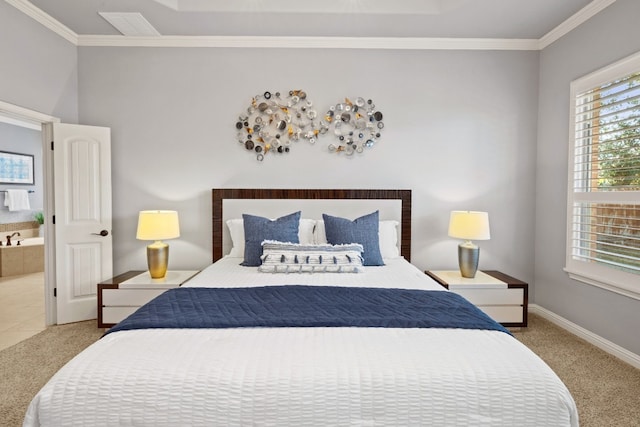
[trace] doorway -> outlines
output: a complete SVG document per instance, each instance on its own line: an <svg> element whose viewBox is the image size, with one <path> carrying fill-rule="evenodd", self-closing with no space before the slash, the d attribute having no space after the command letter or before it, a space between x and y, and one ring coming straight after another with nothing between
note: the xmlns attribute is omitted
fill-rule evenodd
<svg viewBox="0 0 640 427"><path fill-rule="evenodd" d="M45 329L44 284L44 246L38 220L43 217L43 173L42 132L40 126L0 116L0 160L3 171L0 181L0 349L6 348L40 332ZM8 169L19 162L23 165L17 177ZM10 193L17 190L24 194L16 194L25 197L12 198ZM13 180L22 181L19 183L8 183Z"/></svg>
<svg viewBox="0 0 640 427"><path fill-rule="evenodd" d="M107 127L67 124L62 123L56 118L0 101L0 115L39 125L42 133L42 170L44 189L43 194L44 232L46 236L44 243L44 282L45 326L74 322L96 318L97 304L95 284L112 277L112 238L110 232L103 234L101 230L112 230L111 195L111 129Z"/></svg>
<svg viewBox="0 0 640 427"><path fill-rule="evenodd" d="M42 125L49 122L59 122L59 119L34 111L0 101L0 126L10 135L27 137L29 144L35 144L40 150L34 158L34 185L0 185L0 190L9 189L26 189L33 192L28 194L30 209L11 212L4 205L4 197L0 197L0 237L6 250L6 235L12 236L12 249L17 249L17 241L21 241L22 247L19 251L10 253L5 259L10 260L11 269L7 270L0 278L0 350L38 333L48 325L55 324L56 314L52 291L55 281L51 279L51 270L47 268L50 242L44 235L44 246L37 248L27 248L26 243L36 244L40 242L35 241L27 242L27 239L38 237L40 233L34 214L40 211L47 218L50 189L50 156L43 138ZM19 146L19 141L3 139L0 143L0 150L21 153L34 152L33 145L29 148ZM25 265L27 270L17 272L15 258L26 253L28 259ZM39 268L33 265L43 261L42 271L33 272Z"/></svg>

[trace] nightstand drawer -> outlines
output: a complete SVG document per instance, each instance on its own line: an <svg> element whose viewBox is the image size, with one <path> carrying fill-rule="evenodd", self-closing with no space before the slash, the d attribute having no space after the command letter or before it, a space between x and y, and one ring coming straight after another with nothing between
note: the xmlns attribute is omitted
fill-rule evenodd
<svg viewBox="0 0 640 427"><path fill-rule="evenodd" d="M528 284L522 281L496 270L486 270L472 279L464 279L454 270L424 271L427 275L444 287L464 297L498 322L508 327L526 327L528 320ZM494 283L496 278L499 283Z"/></svg>
<svg viewBox="0 0 640 427"><path fill-rule="evenodd" d="M120 306L116 307L103 307L102 315L102 319L103 323L108 324L114 324L118 323L128 316L136 311L140 307L131 307Z"/></svg>
<svg viewBox="0 0 640 427"><path fill-rule="evenodd" d="M523 305L524 297L524 289L461 289L459 290L454 290L454 292L465 297L465 298L476 305L514 305L519 306L520 311L522 311L521 306Z"/></svg>
<svg viewBox="0 0 640 427"><path fill-rule="evenodd" d="M479 306L479 308L488 315L495 320L500 323L520 323L524 321L523 317L524 313L521 306Z"/></svg>
<svg viewBox="0 0 640 427"><path fill-rule="evenodd" d="M148 302L152 299L166 291L166 289L104 289L103 291L102 302L103 306L134 306L138 307Z"/></svg>
<svg viewBox="0 0 640 427"><path fill-rule="evenodd" d="M148 271L132 270L114 277L97 285L98 291L97 306L98 314L98 328L108 328L121 321L140 307L170 289L178 287L199 272L192 270L181 270L167 271L164 279L152 279Z"/></svg>

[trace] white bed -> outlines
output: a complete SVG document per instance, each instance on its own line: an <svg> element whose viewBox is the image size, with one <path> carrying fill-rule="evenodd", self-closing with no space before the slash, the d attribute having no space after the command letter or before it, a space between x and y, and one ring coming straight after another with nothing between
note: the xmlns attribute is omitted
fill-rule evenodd
<svg viewBox="0 0 640 427"><path fill-rule="evenodd" d="M234 287L299 284L316 285L332 285L370 287L397 287L407 289L416 289L445 290L445 289L403 258L385 259L385 266L365 268L364 273L354 274L326 273L312 274L275 274L258 272L256 268L245 267L239 266L243 258L226 256L203 270L182 286L188 287L209 287L212 283L226 287Z"/></svg>
<svg viewBox="0 0 640 427"><path fill-rule="evenodd" d="M506 332L483 330L426 328L370 328L338 327L286 328L196 329L154 329L115 332L107 335L84 351L60 370L32 401L23 425L82 426L345 426L349 425L402 426L432 425L445 426L578 426L578 418L574 401L564 384L542 360ZM369 267L361 274L281 274L259 273L256 267L238 266L242 259L228 256L218 260L184 285L191 287L236 287L298 284L404 288L446 291L403 258L385 259L385 267Z"/></svg>

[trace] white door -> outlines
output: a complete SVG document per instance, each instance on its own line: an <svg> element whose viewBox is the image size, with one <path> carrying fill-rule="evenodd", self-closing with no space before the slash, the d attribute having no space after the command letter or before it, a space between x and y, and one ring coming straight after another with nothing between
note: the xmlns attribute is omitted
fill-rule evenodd
<svg viewBox="0 0 640 427"><path fill-rule="evenodd" d="M61 324L97 318L97 283L112 277L112 236L110 137L110 128L51 123L53 147L54 205L55 224L53 228L55 235L55 272L57 295L57 323Z"/></svg>

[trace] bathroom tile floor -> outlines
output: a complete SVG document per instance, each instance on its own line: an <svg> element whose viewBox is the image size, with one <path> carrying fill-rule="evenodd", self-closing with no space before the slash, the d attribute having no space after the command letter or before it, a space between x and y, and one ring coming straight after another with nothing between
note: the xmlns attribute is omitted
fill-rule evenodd
<svg viewBox="0 0 640 427"><path fill-rule="evenodd" d="M40 332L45 329L44 286L44 272L5 277L0 277L0 350L7 348Z"/></svg>

